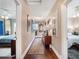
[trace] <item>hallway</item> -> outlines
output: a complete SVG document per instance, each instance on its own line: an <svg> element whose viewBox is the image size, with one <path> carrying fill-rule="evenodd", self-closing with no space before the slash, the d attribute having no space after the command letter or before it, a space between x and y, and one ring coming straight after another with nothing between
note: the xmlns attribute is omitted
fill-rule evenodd
<svg viewBox="0 0 79 59"><path fill-rule="evenodd" d="M51 48L49 49L45 49L42 41L40 38L36 38L33 43L31 47L31 48L27 54L24 59L58 59L54 52L53 52ZM40 47L40 48L39 49L39 47ZM34 54L34 52L35 52L35 53Z"/></svg>
<svg viewBox="0 0 79 59"><path fill-rule="evenodd" d="M0 40L4 41L3 43L6 43L4 42L9 40L11 40L9 41L15 40L16 43L12 44L11 51L10 51L11 53L14 52L15 54L9 54L12 56L8 57L2 57L1 55L0 59L66 59L68 58L67 49L67 40L66 36L67 30L67 25L66 27L67 21L66 22L67 18L67 6L70 1L71 0L14 0L10 2L10 0L1 0L0 3L0 21L4 23L3 26L4 35L0 35L1 36L6 37L6 33L7 31L11 32L10 35L15 36L12 40L12 36L11 39L6 38L8 39L7 40L4 38L0 38ZM39 36L43 36L38 38L37 38L38 36L34 37L36 36L34 35L36 35L40 34ZM5 28L6 26L7 24L7 29ZM49 47L48 49L49 45L51 45L50 48ZM4 53L3 54L5 54L5 52L3 51ZM8 3L9 1L10 3L10 4ZM44 40L41 39L44 38ZM15 56L12 55L17 55ZM15 25L16 23L16 27ZM35 39L33 38L35 37ZM15 39L16 37L16 41ZM8 42L10 43L12 42ZM2 55L2 53L0 54ZM12 21L14 22L11 22ZM8 28L9 27L11 28ZM13 47L15 48L12 48Z"/></svg>

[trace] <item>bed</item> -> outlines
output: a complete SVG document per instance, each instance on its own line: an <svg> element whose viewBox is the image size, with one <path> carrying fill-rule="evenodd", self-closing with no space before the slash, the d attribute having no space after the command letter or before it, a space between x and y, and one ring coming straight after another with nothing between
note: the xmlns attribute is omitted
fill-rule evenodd
<svg viewBox="0 0 79 59"><path fill-rule="evenodd" d="M68 36L67 42L68 40L68 48L69 48L75 43L79 44L79 35L74 35L70 33L68 33L68 34L67 38Z"/></svg>
<svg viewBox="0 0 79 59"><path fill-rule="evenodd" d="M16 38L16 36L14 35L2 35L4 36L0 36L0 46L6 46L6 45L10 46L11 44L11 40L17 39Z"/></svg>

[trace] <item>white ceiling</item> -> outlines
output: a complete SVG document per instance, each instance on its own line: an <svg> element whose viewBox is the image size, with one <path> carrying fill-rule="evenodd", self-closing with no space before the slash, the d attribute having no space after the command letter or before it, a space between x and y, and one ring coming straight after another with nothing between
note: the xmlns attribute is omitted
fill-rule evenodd
<svg viewBox="0 0 79 59"><path fill-rule="evenodd" d="M67 12L68 22L67 20L68 24L67 22L68 25L68 28L72 28L79 27L79 0L72 0L68 5Z"/></svg>
<svg viewBox="0 0 79 59"><path fill-rule="evenodd" d="M16 5L14 0L0 0L0 16L8 16L10 18L15 18L16 16Z"/></svg>
<svg viewBox="0 0 79 59"><path fill-rule="evenodd" d="M45 17L48 16L49 13L51 9L56 1L57 0L27 0L28 3L33 16L43 17L41 16Z"/></svg>
<svg viewBox="0 0 79 59"><path fill-rule="evenodd" d="M44 17L48 16L48 15L56 0L27 0L29 5L29 7L31 11L33 16L37 16L40 17L44 16ZM14 0L0 0L0 16L8 16L10 18L15 18L16 16L16 5Z"/></svg>
<svg viewBox="0 0 79 59"><path fill-rule="evenodd" d="M79 13L79 0L71 0L71 1L68 5L67 11L69 11L67 13L68 17L71 17Z"/></svg>

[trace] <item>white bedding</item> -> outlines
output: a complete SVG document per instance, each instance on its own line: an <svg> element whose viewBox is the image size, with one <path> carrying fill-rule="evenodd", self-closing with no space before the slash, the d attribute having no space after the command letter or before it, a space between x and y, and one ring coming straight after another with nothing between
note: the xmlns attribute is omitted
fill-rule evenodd
<svg viewBox="0 0 79 59"><path fill-rule="evenodd" d="M72 35L68 35L68 40L67 38L68 44L68 48L70 48L74 43L78 43L79 45L79 35L74 35L70 34Z"/></svg>
<svg viewBox="0 0 79 59"><path fill-rule="evenodd" d="M0 36L0 39L10 39L10 40L15 38L15 35L3 35L5 36Z"/></svg>

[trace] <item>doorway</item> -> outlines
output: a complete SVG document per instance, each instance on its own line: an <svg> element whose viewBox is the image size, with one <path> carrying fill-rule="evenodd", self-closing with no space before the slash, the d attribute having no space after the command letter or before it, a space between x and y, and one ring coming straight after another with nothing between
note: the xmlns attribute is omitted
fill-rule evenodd
<svg viewBox="0 0 79 59"><path fill-rule="evenodd" d="M16 47L15 49L16 45L16 5L15 0L5 0L7 1L3 0L0 0L0 59L6 59L7 58L8 59L17 57L16 56ZM9 2L10 2L10 3L9 4Z"/></svg>
<svg viewBox="0 0 79 59"><path fill-rule="evenodd" d="M77 0L70 0L70 1L67 6L67 44L68 42L67 46L69 47L67 47L68 51L68 59L79 59L79 2L78 4L79 1Z"/></svg>

